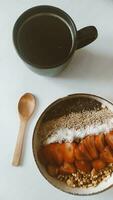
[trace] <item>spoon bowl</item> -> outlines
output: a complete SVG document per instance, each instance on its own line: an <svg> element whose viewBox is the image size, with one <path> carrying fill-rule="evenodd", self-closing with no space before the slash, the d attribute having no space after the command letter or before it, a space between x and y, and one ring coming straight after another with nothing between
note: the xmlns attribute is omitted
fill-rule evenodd
<svg viewBox="0 0 113 200"><path fill-rule="evenodd" d="M18 105L18 111L21 118L28 120L30 118L34 111L36 102L35 103L35 98L31 93L27 93L23 95L20 99Z"/></svg>

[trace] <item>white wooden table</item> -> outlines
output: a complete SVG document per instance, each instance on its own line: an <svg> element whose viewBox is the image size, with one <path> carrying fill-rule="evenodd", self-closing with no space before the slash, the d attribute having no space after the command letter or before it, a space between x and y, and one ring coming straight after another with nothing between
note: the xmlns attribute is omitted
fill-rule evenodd
<svg viewBox="0 0 113 200"><path fill-rule="evenodd" d="M37 120L42 111L52 102L58 98L72 93L81 92L91 93L99 95L113 101L113 27L112 23L113 17L113 0L42 0L19 0L21 1L13 0L0 0L0 107L1 105L0 114L0 200L46 200L44 199L53 200L71 200L75 199L80 200L84 199L87 200L104 200L108 199L111 200L113 195L113 188L101 194L90 197L77 197L66 194L56 189L47 182L41 175L37 168L33 158L32 149L32 136L34 127ZM73 19L79 29L88 25L94 25L98 28L99 35L97 40L89 46L77 52L72 61L66 70L56 78L51 78L40 76L30 71L19 57L15 51L12 40L12 32L13 26L16 20L22 12L29 8L41 4L47 4L59 7L67 12ZM28 127L26 136L23 165L17 168L11 166L11 162L19 126L19 120L17 110L17 103L20 96L26 92L32 92L39 100L35 115Z"/></svg>

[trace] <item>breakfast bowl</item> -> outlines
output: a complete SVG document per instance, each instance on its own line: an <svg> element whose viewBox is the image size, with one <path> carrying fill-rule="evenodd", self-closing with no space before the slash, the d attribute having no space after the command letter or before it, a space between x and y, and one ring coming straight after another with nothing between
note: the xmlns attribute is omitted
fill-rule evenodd
<svg viewBox="0 0 113 200"><path fill-rule="evenodd" d="M106 190L113 186L113 148L112 144L113 134L112 130L113 128L113 104L107 100L101 97L94 95L77 93L79 94L73 94L57 100L47 107L43 113L42 113L37 122L34 130L32 142L33 153L36 164L43 177L52 185L64 192L69 193L75 195L90 195L97 194ZM74 158L71 156L73 151ZM82 147L86 149L82 151ZM56 151L56 145L57 147L57 154Z"/></svg>

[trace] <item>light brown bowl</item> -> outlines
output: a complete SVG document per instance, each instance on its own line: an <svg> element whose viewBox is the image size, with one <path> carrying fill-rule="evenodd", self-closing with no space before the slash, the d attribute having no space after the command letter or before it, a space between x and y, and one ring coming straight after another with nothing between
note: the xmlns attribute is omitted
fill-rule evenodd
<svg viewBox="0 0 113 200"><path fill-rule="evenodd" d="M105 99L98 96L93 95L89 94L75 94L62 98L61 98L54 102L46 108L46 109L42 114L38 120L37 122L34 130L32 143L34 158L36 162L38 168L47 181L57 188L65 192L76 195L91 195L99 193L104 191L108 189L113 186L113 176L112 176L101 182L98 186L94 187L86 188L72 188L67 186L66 184L59 181L52 177L46 172L45 168L40 162L37 155L38 150L40 147L39 130L41 126L42 123L59 117L65 114L69 114L70 112L74 112L79 111L84 109L87 110L101 107L102 104L106 106L111 110L113 111L113 104Z"/></svg>

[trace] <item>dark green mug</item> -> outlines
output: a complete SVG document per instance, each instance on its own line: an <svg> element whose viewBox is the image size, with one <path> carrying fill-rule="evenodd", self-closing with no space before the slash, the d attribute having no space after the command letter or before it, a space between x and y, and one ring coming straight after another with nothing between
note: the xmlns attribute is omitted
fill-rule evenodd
<svg viewBox="0 0 113 200"><path fill-rule="evenodd" d="M81 48L89 44L94 41L97 37L98 33L97 34L97 30L94 26L90 26L80 29L82 30L77 31L75 24L69 15L60 9L55 7L49 6L38 6L30 9L24 12L17 20L14 26L13 33L13 38L14 44L19 55L28 65L30 69L40 74L45 75L52 76L56 75L60 72L66 67L75 51L76 50Z"/></svg>

